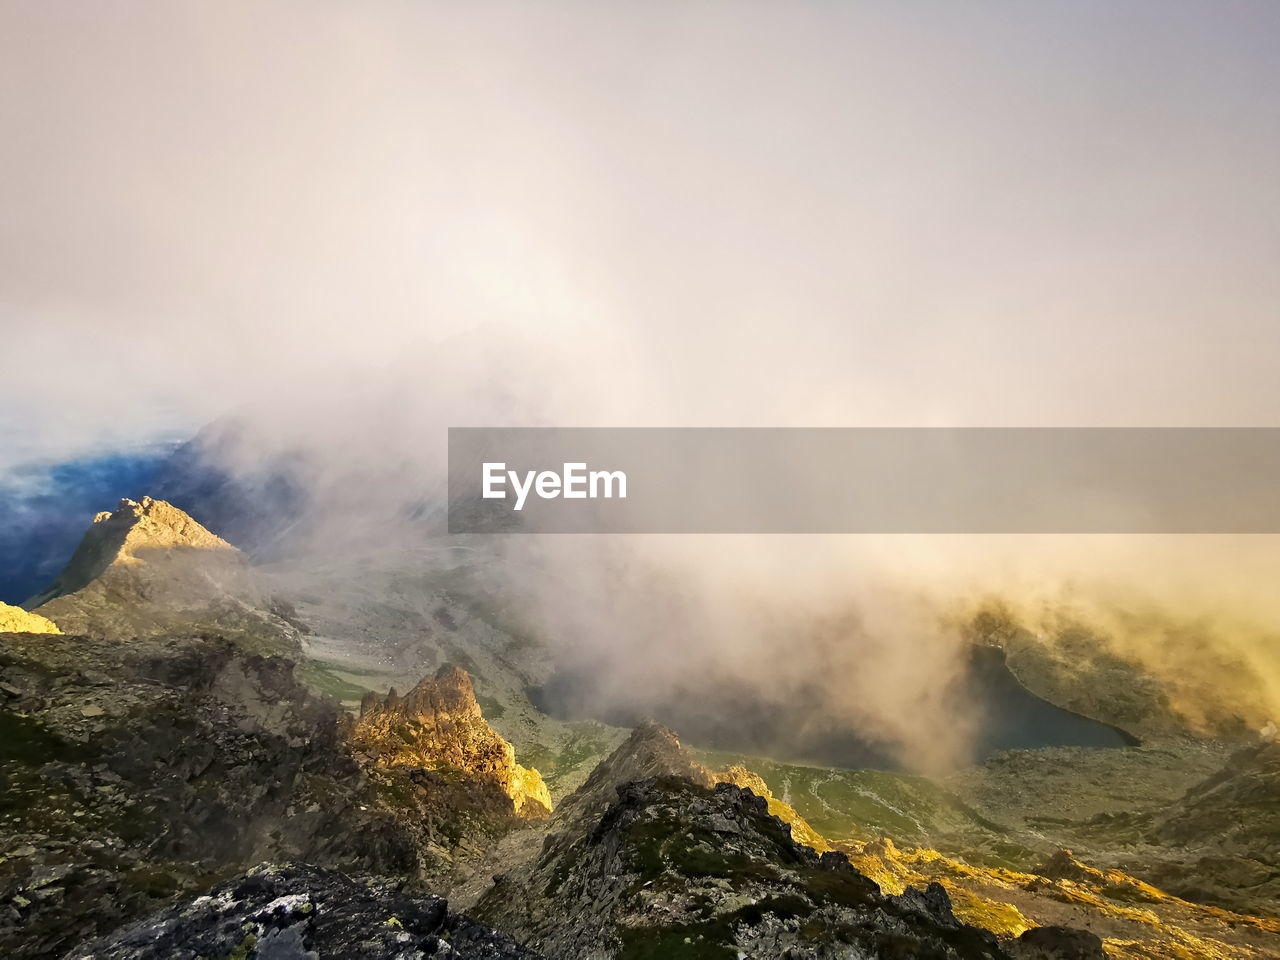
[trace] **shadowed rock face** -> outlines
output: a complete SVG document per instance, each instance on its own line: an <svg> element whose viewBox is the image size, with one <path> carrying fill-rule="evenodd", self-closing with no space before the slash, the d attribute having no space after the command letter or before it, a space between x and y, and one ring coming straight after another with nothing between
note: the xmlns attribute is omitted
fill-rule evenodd
<svg viewBox="0 0 1280 960"><path fill-rule="evenodd" d="M115 512L98 514L68 564L51 584L23 605L56 623L64 632L120 639L199 632L217 633L260 652L279 653L298 649L300 631L277 610L278 605L262 591L244 555L171 504L145 497L140 501L122 500Z"/></svg>
<svg viewBox="0 0 1280 960"><path fill-rule="evenodd" d="M0 957L56 957L75 944L152 911L179 893L204 891L213 881L265 859L305 859L329 866L394 875L412 875L423 861L417 827L378 803L378 786L369 782L338 739L338 707L312 695L294 677L290 660L245 655L230 642L198 639L120 642L77 636L11 634L0 636L0 734Z"/></svg>
<svg viewBox="0 0 1280 960"><path fill-rule="evenodd" d="M551 812L551 796L539 773L516 764L513 746L493 730L483 716L468 673L454 666L444 665L432 676L426 677L402 698L392 689L385 698L369 693L361 704L361 715L349 737L354 751L379 765L419 767L431 770L452 769L474 778L491 780L510 798L515 814L527 818L543 818Z"/></svg>
<svg viewBox="0 0 1280 960"><path fill-rule="evenodd" d="M64 960L199 960L203 958L248 957L306 960L317 958L421 960L436 957L463 957L472 960L540 960L537 956L502 935L462 915L449 913L447 901L434 896L412 896L392 890L377 890L335 872L302 865L263 865L214 888L209 894L177 906L98 941L71 951Z"/></svg>
<svg viewBox="0 0 1280 960"><path fill-rule="evenodd" d="M831 847L793 807L773 795L762 777L741 765L732 765L727 770L714 771L693 759L674 732L653 721L647 721L636 728L626 741L596 767L579 789L564 799L555 817L557 824L601 815L615 800L617 789L627 783L660 776L679 777L709 789L718 783L729 783L748 789L766 801L770 813L788 824L795 838L822 853Z"/></svg>
<svg viewBox="0 0 1280 960"><path fill-rule="evenodd" d="M454 877L471 875L472 859L508 831L526 824L491 777L362 764L352 757L343 730L351 721L336 703L314 694L296 679L291 659L250 655L229 641L198 638L142 639L127 644L88 636L0 634L0 958L47 958L136 919L262 861L298 861L402 881L418 888L446 893Z"/></svg>
<svg viewBox="0 0 1280 960"><path fill-rule="evenodd" d="M788 806L770 795L761 778L742 767L716 773L692 760L671 731L652 723L642 725L558 808L541 850L500 877L477 905L477 914L550 957L601 960L623 957L724 958L754 957L805 958L883 957L980 958L1003 960L1012 954L993 934L956 920L947 891L937 883L890 896L825 842ZM1066 930L1062 937L1027 946L1027 957L1081 960L1103 960L1100 940L1088 933Z"/></svg>

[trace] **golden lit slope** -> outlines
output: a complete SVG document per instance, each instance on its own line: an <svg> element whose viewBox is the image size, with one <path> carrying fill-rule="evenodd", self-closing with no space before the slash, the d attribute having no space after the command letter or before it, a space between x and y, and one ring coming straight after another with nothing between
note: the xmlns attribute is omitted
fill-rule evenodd
<svg viewBox="0 0 1280 960"><path fill-rule="evenodd" d="M55 623L44 617L4 603L0 603L0 633L10 632L21 633L58 634L62 632Z"/></svg>

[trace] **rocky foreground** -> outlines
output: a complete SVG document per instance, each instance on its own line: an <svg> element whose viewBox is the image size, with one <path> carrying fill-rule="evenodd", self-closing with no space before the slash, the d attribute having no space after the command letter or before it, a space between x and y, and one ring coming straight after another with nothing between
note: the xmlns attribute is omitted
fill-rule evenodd
<svg viewBox="0 0 1280 960"><path fill-rule="evenodd" d="M207 894L74 950L66 960L203 960L210 957L335 958L393 958L401 960L466 956L475 960L538 960L538 955L517 945L511 939L450 910L445 900L428 895L418 896L356 882L335 872L304 865L287 864L258 866L241 877L220 884Z"/></svg>

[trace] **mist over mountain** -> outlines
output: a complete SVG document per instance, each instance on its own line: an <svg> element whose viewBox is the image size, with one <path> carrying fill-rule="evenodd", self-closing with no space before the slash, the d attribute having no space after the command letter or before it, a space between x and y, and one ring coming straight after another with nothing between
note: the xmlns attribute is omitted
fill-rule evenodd
<svg viewBox="0 0 1280 960"><path fill-rule="evenodd" d="M1091 428L1277 428L1280 3L1198 0L652 4L640 0L455 3L175 0L88 4L0 2L0 660L0 957L18 960L1259 960L1279 955L1280 535L713 535L449 534L449 429L458 427ZM770 467L784 497L695 475L674 496L708 491L724 506L814 517L860 474L852 457L821 467L783 452ZM886 478L906 501L962 502L1002 468L984 460L967 486L945 469ZM1256 475L1197 447L1156 484L1232 491ZM1063 463L1065 505L1089 505L1117 462Z"/></svg>

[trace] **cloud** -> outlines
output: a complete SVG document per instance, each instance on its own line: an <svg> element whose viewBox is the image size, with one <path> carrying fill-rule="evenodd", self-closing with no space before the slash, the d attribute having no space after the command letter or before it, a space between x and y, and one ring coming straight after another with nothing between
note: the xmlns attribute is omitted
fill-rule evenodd
<svg viewBox="0 0 1280 960"><path fill-rule="evenodd" d="M161 3L132 6L9 3L0 14L0 117L9 136L0 187L1 470L194 431L215 418L246 411L252 430L221 450L245 471L286 450L299 457L336 533L369 529L354 510L421 497L451 425L1275 425L1279 387L1274 374L1279 133L1262 91L1280 84L1275 4L1239 4L1230 18L1197 4L1048 6L702 4L658 10L651 4ZM771 544L637 548L642 564L710 591L692 624L723 663L738 643L775 643L778 631L745 629L739 598L773 589L780 609L841 615L832 597L857 596L867 636L906 638L863 643L839 676L863 722L893 723L856 672L873 657L903 691L897 707L921 704L955 669L898 595L924 573L889 577L917 547L901 543L773 550ZM582 617L578 637L624 621L652 595L641 589L573 612L549 594L545 618ZM584 574L585 551L558 559L565 581ZM633 643L671 625L639 618Z"/></svg>

